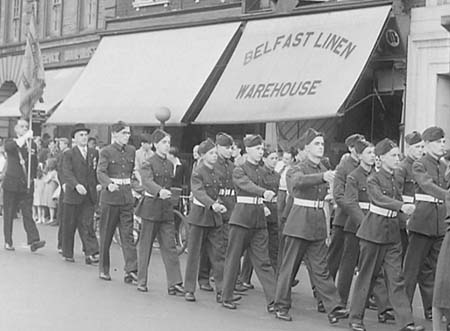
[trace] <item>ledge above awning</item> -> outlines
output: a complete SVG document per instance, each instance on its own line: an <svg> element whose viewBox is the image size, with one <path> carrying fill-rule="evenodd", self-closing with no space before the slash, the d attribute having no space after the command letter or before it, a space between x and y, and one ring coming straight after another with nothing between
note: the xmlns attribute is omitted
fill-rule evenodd
<svg viewBox="0 0 450 331"><path fill-rule="evenodd" d="M355 85L371 54L390 12L391 6L384 5L375 7L248 21L238 45L215 88L194 122L201 124L247 123L252 122L271 122L335 116Z"/></svg>
<svg viewBox="0 0 450 331"><path fill-rule="evenodd" d="M33 110L48 112L50 111L62 101L75 83L83 71L84 67L73 67L69 68L64 68L45 71L45 76L46 86L44 90L43 98L44 102L43 103L37 102ZM19 108L20 100L19 92L17 92L0 105L0 117L19 117L21 116Z"/></svg>
<svg viewBox="0 0 450 331"><path fill-rule="evenodd" d="M104 37L82 75L58 109L49 119L47 123L60 124L69 124L79 122L94 124L107 124L122 120L130 124L141 125L159 125L154 114L162 107L167 107L171 112L171 118L165 123L171 125L181 125L181 119L192 103L218 62L221 56L240 26L240 22L232 23L117 35Z"/></svg>

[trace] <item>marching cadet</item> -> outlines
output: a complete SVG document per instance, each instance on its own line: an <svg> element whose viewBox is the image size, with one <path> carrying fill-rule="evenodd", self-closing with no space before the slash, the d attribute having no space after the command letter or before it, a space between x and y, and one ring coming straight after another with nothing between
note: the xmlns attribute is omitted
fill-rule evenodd
<svg viewBox="0 0 450 331"><path fill-rule="evenodd" d="M211 262L216 289L216 299L219 304L222 300L222 291L223 273L225 254L223 244L222 215L228 211L225 205L221 202L219 197L220 185L219 175L214 166L217 161L217 150L213 141L209 139L200 144L198 151L202 157L203 162L193 172L191 178L191 189L193 196L193 204L189 215L188 222L190 225L188 245L188 254L185 277L185 301L197 301L194 294L201 254L202 250L207 254Z"/></svg>
<svg viewBox="0 0 450 331"><path fill-rule="evenodd" d="M236 204L232 212L229 223L230 224L228 245L225 262L222 306L229 309L237 309L233 300L233 291L238 275L241 256L246 249L249 253L250 259L265 293L268 313L274 311L273 304L275 288L275 275L269 259L267 225L264 209L263 200L272 201L276 192L263 188L263 171L259 164L263 155L263 139L258 135L249 135L244 138L244 143L247 153L246 160L241 166L236 166L233 172L233 181L236 191Z"/></svg>
<svg viewBox="0 0 450 331"><path fill-rule="evenodd" d="M288 191L293 198L293 205L286 222L284 229L284 246L283 257L277 281L275 305L277 318L288 321L292 320L289 310L291 306L291 284L292 276L296 263L306 258L309 263L309 267L316 290L323 303L328 314L328 319L331 324L337 323L341 319L348 317L348 313L342 307L338 293L327 267L326 259L327 249L325 241L327 236L324 210L323 212L324 199L327 194L328 184L334 180L334 172L326 169L321 162L324 152L324 140L322 134L309 127L302 137L307 155L306 160L298 164L289 170L287 176Z"/></svg>
<svg viewBox="0 0 450 331"><path fill-rule="evenodd" d="M355 331L366 331L363 320L366 303L373 285L373 281L383 268L389 294L389 299L397 316L398 323L402 326L401 331L415 331L424 330L423 326L416 326L413 320L411 308L406 294L403 275L401 269L402 252L398 214L402 212L408 215L412 214L415 208L414 204L403 203L398 183L395 179L394 170L399 165L399 150L395 143L386 138L376 144L375 153L380 156L381 164L380 170L370 175L367 181L370 203L369 212L362 221L357 235L360 239L359 274L356 279L350 310L350 328Z"/></svg>
<svg viewBox="0 0 450 331"><path fill-rule="evenodd" d="M344 204L346 212L349 216L344 227L345 238L343 252L343 256L339 268L339 275L337 281L337 288L343 304L347 305L348 298L355 268L357 265L359 254L359 238L355 235L361 223L368 211L370 202L367 190L367 177L374 172L375 157L374 146L370 143L364 140L360 140L355 143L355 149L360 161L360 165L347 176L344 197ZM382 324L396 319L389 304L386 286L383 277L377 277L374 285L373 292L377 306L378 312L378 321Z"/></svg>
<svg viewBox="0 0 450 331"><path fill-rule="evenodd" d="M223 223L222 227L223 235L223 252L225 252L227 247L229 227L228 224L231 213L234 207L236 198L232 177L234 166L234 164L231 160L234 141L232 137L225 133L221 132L216 135L217 161L214 165L214 169L217 174L220 181L220 185L219 196L220 200L226 208L226 212L222 214L222 219ZM202 290L209 291L213 290L209 283L210 266L207 262L207 257L203 256L200 265L199 277L198 281Z"/></svg>
<svg viewBox="0 0 450 331"><path fill-rule="evenodd" d="M400 183L403 201L407 203L415 203L415 189L416 183L413 176L412 167L413 163L424 155L424 143L421 134L414 130L413 132L405 136L406 150L406 157L401 162L399 168L394 171ZM406 222L400 221L401 237L402 241L403 257L405 256L408 245L408 235L406 229Z"/></svg>
<svg viewBox="0 0 450 331"><path fill-rule="evenodd" d="M344 194L347 175L357 167L359 163L359 160L356 152L354 146L357 141L365 139L361 134L353 134L346 138L345 143L350 153L343 156L339 164L336 168L336 173L332 187L333 198L337 206L332 226L333 232L328 252L327 260L330 273L333 279L335 279L341 259L342 255L344 239L344 227L348 216L345 212L343 204L344 204Z"/></svg>
<svg viewBox="0 0 450 331"><path fill-rule="evenodd" d="M415 198L416 182L412 171L413 163L423 157L424 153L424 143L421 134L414 130L413 132L405 136L406 150L406 157L401 161L400 166L395 172L401 187L403 201L409 203L415 203ZM425 312L425 317L430 320L432 316L432 303L433 273L433 269L428 262L427 259L418 277L418 283L423 303L423 307L426 307ZM402 260L404 260L408 245L408 234L406 230L406 222L400 221L400 227L402 243Z"/></svg>
<svg viewBox="0 0 450 331"><path fill-rule="evenodd" d="M445 144L444 131L438 127L430 127L423 131L422 138L425 143L425 155L413 163L412 169L416 187L415 199L416 203L416 210L411 217L408 225L409 235L409 245L405 255L404 268L407 295L412 304L418 277L422 283L420 287L424 306L425 317L430 320L432 316L431 308L436 265L446 226L444 221L446 216L445 197L447 186L445 179L446 165L439 160L445 153Z"/></svg>
<svg viewBox="0 0 450 331"><path fill-rule="evenodd" d="M110 248L113 236L118 226L122 244L122 249L125 261L125 274L124 281L128 284L137 280L137 256L136 249L133 243L133 217L134 201L131 189L131 178L134 168L135 152L135 148L127 143L131 134L130 128L126 123L119 121L111 126L112 136L114 142L101 150L97 170L97 174L98 180L102 187L100 198L101 211L100 224L100 247L99 278L107 281L111 280L110 271Z"/></svg>
<svg viewBox="0 0 450 331"><path fill-rule="evenodd" d="M143 292L147 292L148 267L150 262L153 244L156 237L160 246L161 255L165 268L169 295L184 295L180 265L176 248L173 203L171 200L171 191L173 172L173 163L166 158L170 148L171 136L166 132L157 128L151 135L152 143L155 149L155 153L142 166L140 173L145 192L143 197L136 208L136 215L142 218L142 226L138 248L138 285L137 290Z"/></svg>
<svg viewBox="0 0 450 331"><path fill-rule="evenodd" d="M277 196L271 201L265 201L266 218L267 222L269 258L275 273L277 275L278 263L278 250L279 244L277 200ZM274 192L279 192L280 174L275 171L275 166L278 159L277 151L270 149L265 149L263 156L264 170L263 177L263 187ZM253 268L250 261L248 252L244 256L240 278L243 286L252 287L251 278Z"/></svg>

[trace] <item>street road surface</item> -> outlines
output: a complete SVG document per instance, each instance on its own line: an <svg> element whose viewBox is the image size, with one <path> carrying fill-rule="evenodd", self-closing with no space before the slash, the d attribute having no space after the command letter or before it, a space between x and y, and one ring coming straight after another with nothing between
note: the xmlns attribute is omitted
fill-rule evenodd
<svg viewBox="0 0 450 331"><path fill-rule="evenodd" d="M64 262L56 250L56 240L57 228L39 224L40 236L47 241L47 246L36 253L31 253L25 243L25 235L21 221L16 220L14 226L14 240L16 251L11 253L0 248L0 330L19 331L119 331L128 330L132 331L145 330L172 331L176 330L189 331L230 331L305 330L309 331L346 330L349 321L341 321L338 325L330 326L325 314L317 313L305 269L302 265L299 277L301 283L293 290L293 322L279 321L265 311L265 299L260 285L254 276L255 290L248 291L235 311L225 309L215 302L214 294L197 290L197 303L186 303L183 297L167 296L165 274L159 251L155 249L149 270L149 292L145 293L138 292L135 286L123 284L123 260L119 247L114 243L111 250L112 261L111 282L99 281L97 267L85 265L81 252L79 238L76 238L75 263ZM366 311L366 325L369 330L381 330L385 331L398 330L400 326L378 324L375 311ZM423 313L418 298L415 300L415 315L417 322L421 323L431 330L431 324L423 319ZM181 259L183 275L187 255L182 255Z"/></svg>

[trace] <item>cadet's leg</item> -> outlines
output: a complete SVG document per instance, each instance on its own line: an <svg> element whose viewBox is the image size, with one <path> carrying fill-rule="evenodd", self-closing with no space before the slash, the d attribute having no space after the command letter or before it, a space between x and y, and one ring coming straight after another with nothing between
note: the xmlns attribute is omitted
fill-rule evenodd
<svg viewBox="0 0 450 331"><path fill-rule="evenodd" d="M212 266L213 274L215 281L216 292L221 292L223 285L224 268L225 256L223 250L223 230L220 226L215 228L208 228L208 234L205 243L205 249L209 256Z"/></svg>
<svg viewBox="0 0 450 331"><path fill-rule="evenodd" d="M197 273L199 269L200 261L202 253L207 251L204 248L204 239L203 241L204 233L203 228L195 225L189 225L189 229L188 248L188 255L186 265L185 275L184 282L184 287L186 292L195 292L196 284Z"/></svg>
<svg viewBox="0 0 450 331"><path fill-rule="evenodd" d="M319 241L315 241L309 242L306 252L311 268L311 273L315 288L319 296L322 300L326 310L329 313L343 306L340 301L341 301L336 287L328 270L327 261L327 247L324 239Z"/></svg>
<svg viewBox="0 0 450 331"><path fill-rule="evenodd" d="M137 272L138 280L138 286L146 287L147 283L148 275L148 268L152 251L153 243L156 236L155 222L143 219L142 222L142 226L140 234L140 238L138 244L138 274Z"/></svg>
<svg viewBox="0 0 450 331"><path fill-rule="evenodd" d="M427 256L431 246L431 244L428 237L414 232L410 232L409 239L409 243L407 251L405 256L403 268L405 280L406 293L411 304L413 299L420 271L423 267L426 257Z"/></svg>
<svg viewBox="0 0 450 331"><path fill-rule="evenodd" d="M257 230L252 230L252 236L248 250L249 256L259 280L263 288L266 298L267 303L269 304L274 302L275 294L275 274L269 257L268 244L268 236L267 229L259 229Z"/></svg>
<svg viewBox="0 0 450 331"><path fill-rule="evenodd" d="M388 245L385 256L383 265L384 271L385 269L386 281L390 301L396 313L399 327L403 327L414 322L413 320L410 302L406 294L404 280L401 266L402 260L402 248L401 243L390 245Z"/></svg>
<svg viewBox="0 0 450 331"><path fill-rule="evenodd" d="M381 268L384 258L383 245L372 243L364 240L360 240L359 272L359 273L355 281L354 289L350 306L350 322L355 323L362 323L363 321L366 304L371 290L374 279L379 272Z"/></svg>
<svg viewBox="0 0 450 331"><path fill-rule="evenodd" d="M167 282L168 282L168 287L178 284L182 284L181 270L177 251L176 246L175 231L175 227L173 222L161 222L159 225L159 230L157 233L158 242L160 243L160 250L162 259L165 266ZM194 287L195 285L195 276L193 279ZM198 267L198 261L197 264Z"/></svg>
<svg viewBox="0 0 450 331"><path fill-rule="evenodd" d="M239 277L239 281L243 283L251 283L251 278L253 270L253 266L250 258L248 250L244 253L241 270Z"/></svg>
<svg viewBox="0 0 450 331"><path fill-rule="evenodd" d="M243 227L238 226L230 224L229 239L226 254L224 270L223 291L223 301L230 301L233 296L233 292L234 288L237 278L240 267L240 260L244 250L248 247L249 243L248 238L248 234L249 230Z"/></svg>
<svg viewBox="0 0 450 331"><path fill-rule="evenodd" d="M278 261L279 239L279 234L278 223L276 222L269 222L267 225L269 245L269 257L271 261L272 268L274 269L275 274L277 273Z"/></svg>
<svg viewBox="0 0 450 331"><path fill-rule="evenodd" d="M343 250L344 238L345 238L344 233L343 227L339 226L333 226L333 231L330 245L328 249L328 253L327 260L329 271L333 279L335 279L338 270L342 255Z"/></svg>
<svg viewBox="0 0 450 331"><path fill-rule="evenodd" d="M345 232L345 237L343 251L343 259L341 259L339 269L339 273L337 281L337 288L343 304L347 305L349 295L354 273L358 261L359 253L359 240L354 233L350 232Z"/></svg>
<svg viewBox="0 0 450 331"><path fill-rule="evenodd" d="M134 242L133 230L134 226L134 216L133 214L134 208L132 204L128 204L130 205L121 206L119 210L120 223L119 224L119 229L122 246L122 250L125 262L125 272L131 272L137 270L137 251Z"/></svg>
<svg viewBox="0 0 450 331"><path fill-rule="evenodd" d="M285 236L284 249L283 254L282 252L283 257L279 271L276 287L275 300L276 309L280 311L291 309L291 278L296 263L303 258L307 248L307 242L298 238L289 236Z"/></svg>
<svg viewBox="0 0 450 331"><path fill-rule="evenodd" d="M100 226L100 250L99 273L104 272L105 274L109 274L110 268L110 248L113 236L116 228L119 221L119 207L105 204L101 207Z"/></svg>

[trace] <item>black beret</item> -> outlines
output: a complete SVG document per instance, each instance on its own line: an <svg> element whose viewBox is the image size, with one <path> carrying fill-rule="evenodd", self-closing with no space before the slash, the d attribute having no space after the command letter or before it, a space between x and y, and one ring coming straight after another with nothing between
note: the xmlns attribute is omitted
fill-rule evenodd
<svg viewBox="0 0 450 331"><path fill-rule="evenodd" d="M118 121L118 122L113 124L111 127L112 132L116 132L116 133L121 131L125 128L129 126L129 125L122 121Z"/></svg>
<svg viewBox="0 0 450 331"><path fill-rule="evenodd" d="M200 155L204 155L205 154L216 146L212 140L208 138L208 139L200 143L198 150L198 152Z"/></svg>
<svg viewBox="0 0 450 331"><path fill-rule="evenodd" d="M414 145L422 141L422 137L420 133L417 131L413 131L405 136L405 141L409 146Z"/></svg>
<svg viewBox="0 0 450 331"><path fill-rule="evenodd" d="M264 152L263 157L266 158L271 154L273 153L277 153L277 151L274 147L270 146L266 146L268 147L264 148Z"/></svg>
<svg viewBox="0 0 450 331"><path fill-rule="evenodd" d="M390 151L397 146L393 141L387 138L385 138L376 144L375 149L375 154L379 156L384 155Z"/></svg>
<svg viewBox="0 0 450 331"><path fill-rule="evenodd" d="M141 138L140 142L143 143L150 143L152 142L152 138L151 135L147 134L148 133L144 133L140 135L140 140Z"/></svg>
<svg viewBox="0 0 450 331"><path fill-rule="evenodd" d="M354 147L356 142L360 140L365 140L365 137L363 135L359 134L353 134L349 136L345 139L345 145L348 147Z"/></svg>
<svg viewBox="0 0 450 331"><path fill-rule="evenodd" d="M261 136L259 135L247 135L244 139L244 146L248 148L256 146L261 145L263 144L263 140Z"/></svg>
<svg viewBox="0 0 450 331"><path fill-rule="evenodd" d="M218 145L228 147L233 145L234 141L232 137L229 134L221 132L216 135L216 145Z"/></svg>
<svg viewBox="0 0 450 331"><path fill-rule="evenodd" d="M356 153L361 154L367 147L374 146L371 143L365 140L357 140L354 144L354 146Z"/></svg>
<svg viewBox="0 0 450 331"><path fill-rule="evenodd" d="M308 128L305 133L304 133L300 139L304 144L304 146L309 145L315 138L320 136L323 137L323 133L319 132L312 128Z"/></svg>
<svg viewBox="0 0 450 331"><path fill-rule="evenodd" d="M171 136L168 133L160 129L157 129L152 133L151 138L151 142L154 144L158 143L160 141L167 136Z"/></svg>
<svg viewBox="0 0 450 331"><path fill-rule="evenodd" d="M434 126L432 127L426 128L422 134L422 137L424 141L432 142L440 139L444 137L446 135L445 134L442 128Z"/></svg>

